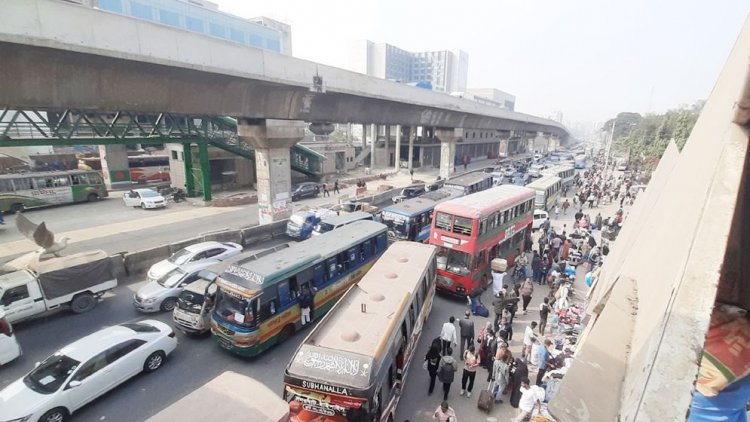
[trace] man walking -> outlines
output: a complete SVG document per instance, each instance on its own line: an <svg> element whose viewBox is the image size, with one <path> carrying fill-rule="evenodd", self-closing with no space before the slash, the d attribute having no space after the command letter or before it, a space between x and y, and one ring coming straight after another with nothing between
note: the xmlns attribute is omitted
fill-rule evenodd
<svg viewBox="0 0 750 422"><path fill-rule="evenodd" d="M442 354L445 356L451 348L451 344L454 348L457 344L456 333L455 324L454 326L455 319L452 315L449 319L449 321L443 324L440 336L442 343Z"/></svg>
<svg viewBox="0 0 750 422"><path fill-rule="evenodd" d="M567 211L570 206L570 204L567 198L566 198L562 205L563 213L565 215L567 215Z"/></svg>
<svg viewBox="0 0 750 422"><path fill-rule="evenodd" d="M322 185L323 195L323 197L329 196L330 198L330 192L329 192L326 184L324 182Z"/></svg>
<svg viewBox="0 0 750 422"><path fill-rule="evenodd" d="M334 194L339 194L339 182L337 178L334 183Z"/></svg>
<svg viewBox="0 0 750 422"><path fill-rule="evenodd" d="M459 323L461 339L460 350L461 354L461 358L463 361L464 352L469 346L473 345L474 333L474 323L471 317L471 313L468 309L465 313L465 318L461 319Z"/></svg>
<svg viewBox="0 0 750 422"><path fill-rule="evenodd" d="M531 351L532 345L532 340L535 336L534 331L538 322L532 321L530 325L526 327L524 333L522 353L521 357L528 362Z"/></svg>
<svg viewBox="0 0 750 422"><path fill-rule="evenodd" d="M541 348L540 346L537 353L538 367L538 371L536 381L537 386L542 386L542 380L546 371L547 365L550 358L549 348L552 344L549 339L545 339Z"/></svg>
<svg viewBox="0 0 750 422"><path fill-rule="evenodd" d="M451 385L454 379L455 373L457 370L457 364L455 360L452 356L452 349L449 348L446 355L443 356L439 364L438 374L438 378L443 384L444 400L447 400Z"/></svg>
<svg viewBox="0 0 750 422"><path fill-rule="evenodd" d="M535 252L534 253L531 264L532 270L533 279L539 283L541 279L542 261L539 253Z"/></svg>
<svg viewBox="0 0 750 422"><path fill-rule="evenodd" d="M548 297L544 297L543 301L540 305L539 310L539 334L543 337L545 332L548 316L550 312L549 299Z"/></svg>
<svg viewBox="0 0 750 422"><path fill-rule="evenodd" d="M529 277L522 284L520 290L522 302L522 310L524 315L528 314L527 313L527 308L531 300L534 289L533 283Z"/></svg>

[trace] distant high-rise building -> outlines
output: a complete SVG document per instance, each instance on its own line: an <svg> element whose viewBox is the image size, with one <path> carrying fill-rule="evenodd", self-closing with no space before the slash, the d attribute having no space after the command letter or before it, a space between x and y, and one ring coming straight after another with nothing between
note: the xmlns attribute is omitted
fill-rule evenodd
<svg viewBox="0 0 750 422"><path fill-rule="evenodd" d="M291 26L265 17L246 19L237 16L219 11L217 3L205 0L67 0L67 1L147 21L183 29L188 31L207 35L291 56Z"/></svg>
<svg viewBox="0 0 750 422"><path fill-rule="evenodd" d="M468 73L468 53L460 50L456 52L445 50L425 52L410 52L387 43L377 43L367 40L351 42L349 49L349 69L354 71L372 76L404 83L430 82L434 90L446 92L462 91L466 89Z"/></svg>

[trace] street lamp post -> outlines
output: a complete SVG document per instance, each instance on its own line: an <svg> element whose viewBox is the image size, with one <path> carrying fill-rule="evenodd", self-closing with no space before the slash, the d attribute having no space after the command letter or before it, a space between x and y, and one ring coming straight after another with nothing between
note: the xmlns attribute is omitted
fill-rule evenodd
<svg viewBox="0 0 750 422"><path fill-rule="evenodd" d="M605 161L604 166L602 171L602 175L605 179L606 181L606 174L607 168L609 163L610 151L613 141L614 132L617 121L616 122L616 118L613 122L612 126L609 140L605 149Z"/></svg>

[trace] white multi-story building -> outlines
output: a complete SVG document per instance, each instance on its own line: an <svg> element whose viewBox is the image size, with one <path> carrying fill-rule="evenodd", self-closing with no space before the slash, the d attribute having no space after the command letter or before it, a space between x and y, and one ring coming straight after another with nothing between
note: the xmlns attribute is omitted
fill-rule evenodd
<svg viewBox="0 0 750 422"><path fill-rule="evenodd" d="M493 88L470 88L465 92L472 97L464 96L464 97L486 105L494 106L513 111L515 106L516 97L509 93Z"/></svg>
<svg viewBox="0 0 750 422"><path fill-rule="evenodd" d="M445 92L466 91L468 72L468 53L460 50L455 52L446 50L423 52L410 52L386 43L377 43L367 40L351 42L349 49L349 58L348 69L372 76L404 83L430 82L433 90Z"/></svg>

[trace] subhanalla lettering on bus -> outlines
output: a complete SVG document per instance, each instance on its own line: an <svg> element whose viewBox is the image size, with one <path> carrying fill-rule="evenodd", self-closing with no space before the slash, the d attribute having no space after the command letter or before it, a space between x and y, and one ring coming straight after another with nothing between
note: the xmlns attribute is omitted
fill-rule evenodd
<svg viewBox="0 0 750 422"><path fill-rule="evenodd" d="M320 383L303 380L302 387L305 388L335 394L347 396L349 395L347 388Z"/></svg>
<svg viewBox="0 0 750 422"><path fill-rule="evenodd" d="M238 277L242 279L256 284L261 285L263 281L263 277L260 275L250 270L240 267L234 265L230 265L225 271L225 273Z"/></svg>

